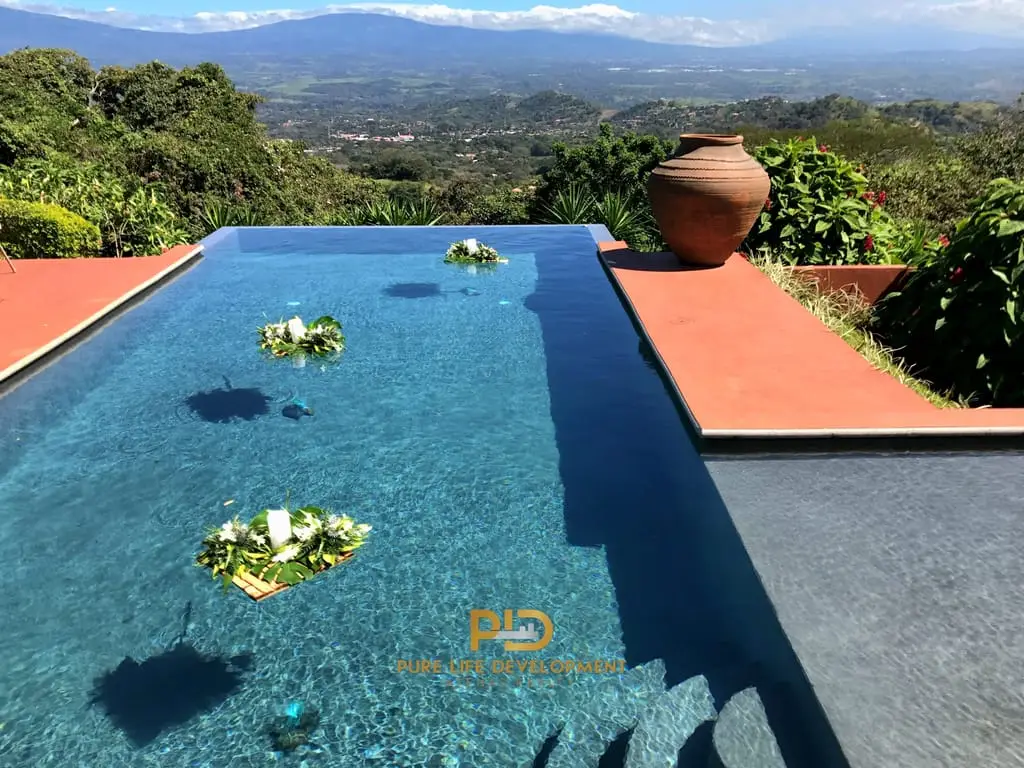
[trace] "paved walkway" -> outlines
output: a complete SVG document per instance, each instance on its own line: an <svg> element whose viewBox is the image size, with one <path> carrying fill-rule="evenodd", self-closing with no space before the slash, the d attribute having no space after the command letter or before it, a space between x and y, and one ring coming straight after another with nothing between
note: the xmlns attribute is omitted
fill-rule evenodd
<svg viewBox="0 0 1024 768"><path fill-rule="evenodd" d="M15 273L0 259L0 383L76 335L138 294L186 264L200 253L201 246L183 245L173 248L160 256L117 259L113 258L14 260Z"/></svg>
<svg viewBox="0 0 1024 768"><path fill-rule="evenodd" d="M673 255L637 253L620 242L599 244L603 258L651 342L663 360L702 439L872 437L1024 435L1024 409L940 409L871 364L746 260L736 256L717 269L688 269L680 266Z"/></svg>

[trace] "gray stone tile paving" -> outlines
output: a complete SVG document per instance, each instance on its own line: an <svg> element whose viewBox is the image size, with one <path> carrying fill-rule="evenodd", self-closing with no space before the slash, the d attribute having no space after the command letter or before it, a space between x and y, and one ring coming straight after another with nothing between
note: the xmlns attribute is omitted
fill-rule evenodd
<svg viewBox="0 0 1024 768"><path fill-rule="evenodd" d="M1016 768L1024 763L1024 456L1015 454L850 456L708 461L708 467L793 646L853 768Z"/></svg>

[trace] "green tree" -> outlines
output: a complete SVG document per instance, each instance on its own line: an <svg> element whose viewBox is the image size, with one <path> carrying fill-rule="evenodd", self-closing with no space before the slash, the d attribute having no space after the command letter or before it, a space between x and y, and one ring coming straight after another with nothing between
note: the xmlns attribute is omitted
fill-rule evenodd
<svg viewBox="0 0 1024 768"><path fill-rule="evenodd" d="M430 177L431 171L430 163L420 154L406 149L388 149L381 152L366 165L364 173L372 178L399 181L423 182Z"/></svg>
<svg viewBox="0 0 1024 768"><path fill-rule="evenodd" d="M544 174L536 196L536 210L538 214L550 206L560 193L575 185L584 187L597 197L614 191L633 196L641 191L651 170L672 154L673 144L653 136L628 133L616 135L610 123L601 123L598 138L584 144L572 147L560 142L553 145L554 162Z"/></svg>

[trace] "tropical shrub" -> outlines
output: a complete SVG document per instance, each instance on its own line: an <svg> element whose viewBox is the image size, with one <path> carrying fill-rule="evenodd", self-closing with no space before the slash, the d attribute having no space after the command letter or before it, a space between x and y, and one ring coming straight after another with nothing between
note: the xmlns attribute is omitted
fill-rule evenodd
<svg viewBox="0 0 1024 768"><path fill-rule="evenodd" d="M517 188L510 189L504 188L481 196L471 201L468 210L467 223L479 225L517 225L529 223L529 207L532 201L532 192L521 190Z"/></svg>
<svg viewBox="0 0 1024 768"><path fill-rule="evenodd" d="M887 192L886 209L890 215L899 220L924 224L934 232L952 232L959 221L967 216L970 203L983 192L988 179L978 175L973 168L959 158L936 153L930 156L899 161L895 163L872 165L867 170L873 184Z"/></svg>
<svg viewBox="0 0 1024 768"><path fill-rule="evenodd" d="M74 213L56 205L22 201L0 198L0 243L11 258L70 258L93 255L98 252L101 244L100 233L97 227Z"/></svg>
<svg viewBox="0 0 1024 768"><path fill-rule="evenodd" d="M204 205L201 217L205 236L222 228L229 227L249 227L262 225L260 215L253 209L245 205L233 205L223 200L213 198Z"/></svg>
<svg viewBox="0 0 1024 768"><path fill-rule="evenodd" d="M55 204L75 213L96 225L102 234L102 253L112 256L140 256L157 254L175 245L188 242L190 238L183 223L166 202L158 185L124 184L118 178L95 166L86 164L73 165L41 160L21 162L10 168L0 170L0 195L15 199Z"/></svg>
<svg viewBox="0 0 1024 768"><path fill-rule="evenodd" d="M600 197L607 193L619 192L645 200L643 193L648 175L653 168L672 154L673 144L654 136L625 133L616 136L609 123L602 123L598 138L574 148L560 142L553 145L554 162L545 174L536 194L535 211L542 214L560 193L575 185L591 191L595 196Z"/></svg>
<svg viewBox="0 0 1024 768"><path fill-rule="evenodd" d="M763 210L743 246L750 252L771 252L790 263L808 265L829 264L890 263L897 261L901 246L902 233L884 209L887 193L870 191L867 180L851 162L811 139L773 140L752 153L771 177L771 189Z"/></svg>
<svg viewBox="0 0 1024 768"><path fill-rule="evenodd" d="M363 205L339 210L330 218L330 224L338 226L433 226L443 222L443 212L439 211L432 201L425 198L412 203L388 198L383 198Z"/></svg>
<svg viewBox="0 0 1024 768"><path fill-rule="evenodd" d="M598 197L582 185L573 183L558 191L550 202L539 213L540 222L550 224L584 224L599 223L604 225L614 239L624 241L636 250L651 250L645 246L656 242L660 246L660 236L646 200L635 194L613 191L609 191Z"/></svg>
<svg viewBox="0 0 1024 768"><path fill-rule="evenodd" d="M531 206L534 195L531 187L499 187L495 189L484 187L478 181L461 176L443 186L431 188L429 195L439 211L443 212L446 223L457 225L516 225L529 223Z"/></svg>
<svg viewBox="0 0 1024 768"><path fill-rule="evenodd" d="M1018 407L1024 405L1024 183L1004 179L991 182L984 195L974 202L969 217L961 222L952 238L940 238L934 257L916 270L902 290L884 299L877 308L876 324L885 341L898 349L917 370L918 375L977 403Z"/></svg>

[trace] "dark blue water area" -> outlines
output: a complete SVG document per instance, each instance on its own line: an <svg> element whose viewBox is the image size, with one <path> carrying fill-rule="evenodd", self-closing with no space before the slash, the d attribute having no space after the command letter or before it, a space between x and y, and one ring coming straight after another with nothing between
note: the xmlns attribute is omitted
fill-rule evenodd
<svg viewBox="0 0 1024 768"><path fill-rule="evenodd" d="M469 610L535 608L552 617L554 639L535 659L625 659L628 668L663 659L668 687L698 674L708 677L718 706L743 687L757 686L790 767L842 765L831 735L711 481L595 254L594 239L584 227L242 230L215 236L199 264L0 399L0 551L5 662L0 669L0 764L7 766L203 766L529 766L557 728L611 702L649 694L608 675L510 677L398 673L399 660L509 659L497 641L469 651ZM257 605L235 589L225 593L193 561L207 528L285 501L326 506L374 526L370 540L353 561ZM307 321L328 313L342 321L349 346L337 366L268 361L258 351L256 327L298 314ZM294 701L320 713L321 723L298 754L275 754L265 730ZM510 259L493 270L446 265L441 260L449 242L475 236ZM288 404L297 397L314 415L289 418ZM685 759L707 766L706 748Z"/></svg>

